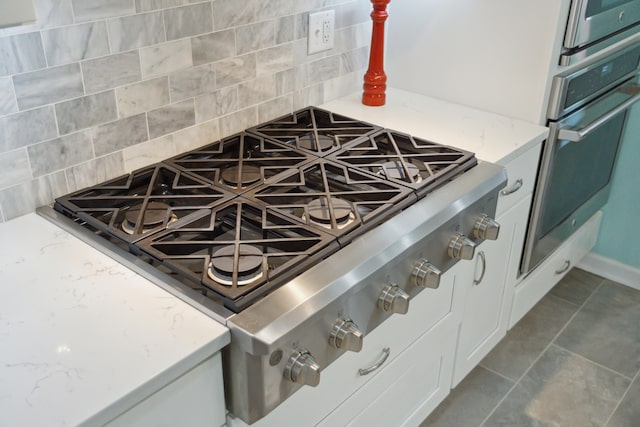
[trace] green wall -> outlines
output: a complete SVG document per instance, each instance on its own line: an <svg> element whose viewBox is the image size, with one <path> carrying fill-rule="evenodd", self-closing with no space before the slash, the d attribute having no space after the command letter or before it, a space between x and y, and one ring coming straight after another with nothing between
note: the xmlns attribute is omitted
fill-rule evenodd
<svg viewBox="0 0 640 427"><path fill-rule="evenodd" d="M640 269L640 105L636 105L630 113L623 143L618 154L617 165L613 176L612 189L608 203L603 209L603 219L597 243L593 251L598 254Z"/></svg>

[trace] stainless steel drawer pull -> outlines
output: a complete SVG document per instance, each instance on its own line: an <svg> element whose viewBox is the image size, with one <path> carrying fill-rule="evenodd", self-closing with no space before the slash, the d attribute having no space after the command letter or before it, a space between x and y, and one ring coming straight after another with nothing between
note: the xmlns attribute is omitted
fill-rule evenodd
<svg viewBox="0 0 640 427"><path fill-rule="evenodd" d="M474 279L473 284L475 285L479 285L482 281L485 275L486 271L486 259L485 255L483 251L478 252L478 256L482 264L482 268L481 271L480 276L478 279Z"/></svg>
<svg viewBox="0 0 640 427"><path fill-rule="evenodd" d="M509 188L506 188L500 191L500 194L504 196L512 194L518 191L523 185L523 179L517 179L513 185Z"/></svg>
<svg viewBox="0 0 640 427"><path fill-rule="evenodd" d="M570 260L566 260L561 269L555 271L556 274L562 274L568 270L570 269L571 264Z"/></svg>
<svg viewBox="0 0 640 427"><path fill-rule="evenodd" d="M376 370L382 366L388 358L390 354L390 349L389 347L385 347L382 351L383 354L380 360L370 367L362 369L362 368L358 370L359 375L363 376L368 374Z"/></svg>

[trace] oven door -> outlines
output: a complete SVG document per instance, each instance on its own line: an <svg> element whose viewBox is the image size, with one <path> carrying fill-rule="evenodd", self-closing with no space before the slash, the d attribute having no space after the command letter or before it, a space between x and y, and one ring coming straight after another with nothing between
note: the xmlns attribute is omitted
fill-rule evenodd
<svg viewBox="0 0 640 427"><path fill-rule="evenodd" d="M578 110L562 120L549 123L550 134L545 146L529 225L522 266L522 273L528 273L603 206L608 199L611 178L624 129L628 110L640 99L640 86L636 77L583 108Z"/></svg>
<svg viewBox="0 0 640 427"><path fill-rule="evenodd" d="M572 0L567 29L565 34L564 47L568 49L572 49L584 46L609 36L640 21L640 0Z"/></svg>

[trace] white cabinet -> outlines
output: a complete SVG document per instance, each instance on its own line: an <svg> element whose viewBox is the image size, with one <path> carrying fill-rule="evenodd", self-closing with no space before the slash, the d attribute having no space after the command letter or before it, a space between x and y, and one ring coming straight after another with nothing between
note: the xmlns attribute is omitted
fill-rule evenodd
<svg viewBox="0 0 640 427"><path fill-rule="evenodd" d="M453 380L454 388L506 334L513 295L513 285L507 277L508 267L518 264L519 258L517 249L522 247L525 226L531 199L530 194L513 207L496 219L501 226L499 237L496 241L484 241L476 250L476 255L471 263L461 263L463 266L456 276L456 282L464 295L461 309L462 319L458 342Z"/></svg>
<svg viewBox="0 0 640 427"><path fill-rule="evenodd" d="M217 427L225 424L225 410L221 361L220 352L212 356L166 386L106 424L109 427L137 426L141 427L180 426L178 425Z"/></svg>

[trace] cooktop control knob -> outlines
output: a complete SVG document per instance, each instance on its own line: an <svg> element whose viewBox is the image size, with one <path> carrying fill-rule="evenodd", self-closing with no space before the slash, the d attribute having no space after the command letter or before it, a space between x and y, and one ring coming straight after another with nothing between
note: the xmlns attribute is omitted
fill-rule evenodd
<svg viewBox="0 0 640 427"><path fill-rule="evenodd" d="M452 258L458 259L469 260L473 259L475 251L476 244L472 240L460 233L459 233L450 239L448 250L448 255Z"/></svg>
<svg viewBox="0 0 640 427"><path fill-rule="evenodd" d="M319 384L320 378L320 367L319 365L307 350L301 350L293 353L289 359L285 367L284 374L285 378L286 378L293 382L305 385L316 386Z"/></svg>
<svg viewBox="0 0 640 427"><path fill-rule="evenodd" d="M362 349L363 341L363 335L354 322L350 319L339 319L333 326L329 339L329 343L334 347L350 351L358 352Z"/></svg>
<svg viewBox="0 0 640 427"><path fill-rule="evenodd" d="M415 285L422 287L436 289L439 287L441 271L427 260L425 259L420 259L414 266L412 273L412 279Z"/></svg>
<svg viewBox="0 0 640 427"><path fill-rule="evenodd" d="M400 314L405 314L408 312L410 296L395 284L391 283L384 287L378 299L378 307L384 311Z"/></svg>
<svg viewBox="0 0 640 427"><path fill-rule="evenodd" d="M484 214L479 218L477 219L474 225L473 233L473 237L477 239L493 240L497 239L499 234L500 226L496 221L485 214Z"/></svg>

